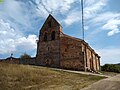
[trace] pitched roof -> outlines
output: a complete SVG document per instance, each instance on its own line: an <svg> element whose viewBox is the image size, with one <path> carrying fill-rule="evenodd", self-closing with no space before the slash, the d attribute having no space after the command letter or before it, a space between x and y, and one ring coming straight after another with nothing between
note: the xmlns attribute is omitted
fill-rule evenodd
<svg viewBox="0 0 120 90"><path fill-rule="evenodd" d="M46 22L50 19L48 18L52 18L58 25L62 27L60 23L50 14L49 15L45 21L41 29L45 26Z"/></svg>
<svg viewBox="0 0 120 90"><path fill-rule="evenodd" d="M61 26L61 25L50 13L48 17L46 20L46 22L48 18L49 20L50 16L57 24Z"/></svg>

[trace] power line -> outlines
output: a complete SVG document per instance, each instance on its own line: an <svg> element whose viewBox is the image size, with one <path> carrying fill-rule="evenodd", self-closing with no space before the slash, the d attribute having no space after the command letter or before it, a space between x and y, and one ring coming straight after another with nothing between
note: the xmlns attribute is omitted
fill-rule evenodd
<svg viewBox="0 0 120 90"><path fill-rule="evenodd" d="M46 11L50 14L52 14L52 10L50 11L47 9L45 5L44 5L42 0L40 0L39 3L40 4L41 4ZM38 6L38 4L33 0L30 1L35 5L37 9L39 9Z"/></svg>
<svg viewBox="0 0 120 90"><path fill-rule="evenodd" d="M84 5L83 4L83 0L81 0L81 4L82 12L82 37L84 41L84 13L83 9Z"/></svg>
<svg viewBox="0 0 120 90"><path fill-rule="evenodd" d="M43 6L46 11L50 14L52 14L52 11L49 11L43 3L43 2L44 1L40 0L39 3L40 4Z"/></svg>

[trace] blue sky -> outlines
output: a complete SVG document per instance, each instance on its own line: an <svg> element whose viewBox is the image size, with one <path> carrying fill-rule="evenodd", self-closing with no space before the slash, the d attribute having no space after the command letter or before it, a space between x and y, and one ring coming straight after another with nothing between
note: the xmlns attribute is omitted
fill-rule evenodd
<svg viewBox="0 0 120 90"><path fill-rule="evenodd" d="M30 56L35 56L36 54L36 40L38 39L39 31L45 20L49 14L44 7L46 7L49 12L52 12L52 15L59 21L63 28L63 32L74 37L81 38L82 38L81 25L81 11L80 0L3 0L3 2L0 2L0 58L4 58L9 57L11 53L13 53L15 57L19 57L21 54L26 53L32 55ZM120 0L84 0L84 12L85 32L85 39L89 44L101 57L101 64L110 63L120 63L120 4Z"/></svg>

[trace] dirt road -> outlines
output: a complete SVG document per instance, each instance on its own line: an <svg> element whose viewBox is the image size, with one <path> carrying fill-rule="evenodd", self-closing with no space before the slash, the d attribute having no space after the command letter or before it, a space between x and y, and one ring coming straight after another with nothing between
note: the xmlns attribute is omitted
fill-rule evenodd
<svg viewBox="0 0 120 90"><path fill-rule="evenodd" d="M80 74L90 75L99 76L108 77L112 77L110 75L98 74L93 73L89 72L80 71L68 70L55 68L48 68L54 70L67 72Z"/></svg>
<svg viewBox="0 0 120 90"><path fill-rule="evenodd" d="M107 78L99 81L83 89L80 90L120 90L120 74L119 74L116 76Z"/></svg>

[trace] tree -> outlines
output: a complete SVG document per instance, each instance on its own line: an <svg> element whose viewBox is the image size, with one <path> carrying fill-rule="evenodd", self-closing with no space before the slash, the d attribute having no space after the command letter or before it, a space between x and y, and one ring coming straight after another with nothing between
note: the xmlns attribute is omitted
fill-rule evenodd
<svg viewBox="0 0 120 90"><path fill-rule="evenodd" d="M101 69L102 71L115 72L120 73L120 65L114 64L106 64L102 66Z"/></svg>
<svg viewBox="0 0 120 90"><path fill-rule="evenodd" d="M4 0L0 0L0 3L4 2L2 1Z"/></svg>
<svg viewBox="0 0 120 90"><path fill-rule="evenodd" d="M19 57L21 58L19 59L30 59L31 57L31 56L25 53Z"/></svg>

